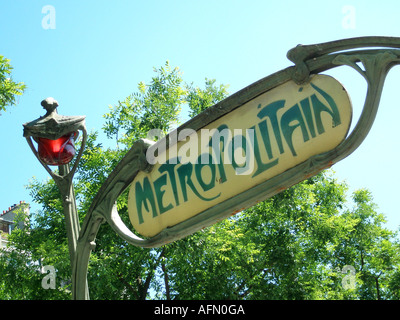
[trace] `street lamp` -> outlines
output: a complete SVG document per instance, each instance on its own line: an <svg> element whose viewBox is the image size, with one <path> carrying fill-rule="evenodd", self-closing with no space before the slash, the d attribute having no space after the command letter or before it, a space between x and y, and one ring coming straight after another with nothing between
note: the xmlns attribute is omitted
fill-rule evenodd
<svg viewBox="0 0 400 320"><path fill-rule="evenodd" d="M146 247L151 247L152 242L148 243L130 233L120 219L116 211L115 201L131 182L132 177L140 170L147 170L149 166L146 160L145 154L148 144L142 140L135 142L132 148L119 163L102 186L94 200L80 227L72 181L86 144L87 136L84 116L62 116L57 113L58 102L52 98L47 98L40 103L47 112L44 116L23 125L24 129L23 135L26 139L32 151L39 161L54 180L62 197L72 272L72 299L89 300L87 277L87 272L90 254L95 246L95 238L101 224L107 221L120 236L133 244ZM80 130L82 134L82 140L79 152L76 157L75 142ZM58 166L58 173L51 170L49 166ZM71 169L70 166L72 160L74 161ZM37 149L34 144L34 140L37 144Z"/></svg>
<svg viewBox="0 0 400 320"><path fill-rule="evenodd" d="M62 196L70 257L72 267L76 259L77 244L80 230L74 190L72 182L74 174L83 152L87 138L87 134L85 126L85 116L62 116L57 113L58 102L52 98L47 98L41 102L42 107L47 111L45 115L33 121L24 124L24 132L23 134L35 156L54 180ZM69 164L76 155L75 142L80 130L83 134L81 146L79 152L71 169ZM51 170L49 166L58 166L58 173ZM73 276L72 280L73 292L76 285ZM37 144L37 150L35 147L32 138Z"/></svg>

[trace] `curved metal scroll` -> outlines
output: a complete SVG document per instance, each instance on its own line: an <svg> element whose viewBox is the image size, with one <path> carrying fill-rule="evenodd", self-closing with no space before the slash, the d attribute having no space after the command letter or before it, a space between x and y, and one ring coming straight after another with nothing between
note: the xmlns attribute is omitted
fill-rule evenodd
<svg viewBox="0 0 400 320"><path fill-rule="evenodd" d="M365 37L342 40L309 46L297 46L288 52L288 58L296 64L260 80L241 90L195 117L177 129L178 131L188 128L198 130L214 120L275 87L290 80L294 80L298 83L306 82L310 74L316 74L340 66L350 66L363 76L367 82L368 87L364 106L357 124L349 135L341 144L331 151L314 156L297 166L282 173L239 195L225 201L185 221L166 229L154 237L147 239L143 239L135 235L122 221L114 204L117 199L133 180L140 170L151 171L152 167L147 163L145 155L147 149L153 142L142 140L135 142L131 149L113 171L98 193L83 223L78 244L78 250L87 254L78 255L74 270L77 277L86 277L88 259L99 227L101 223L107 222L119 236L131 244L142 247L158 247L186 236L198 230L230 216L238 207L242 208L250 207L260 200L260 196L266 199L295 184L317 173L350 155L363 141L367 135L375 119L386 75L392 66L400 63L400 38L382 37ZM382 49L351 51L342 51L362 47L388 47L397 49Z"/></svg>

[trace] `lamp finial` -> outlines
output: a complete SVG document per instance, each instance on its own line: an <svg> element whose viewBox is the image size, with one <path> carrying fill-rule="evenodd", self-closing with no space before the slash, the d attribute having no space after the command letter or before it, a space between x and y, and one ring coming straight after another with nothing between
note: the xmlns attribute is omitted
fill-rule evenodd
<svg viewBox="0 0 400 320"><path fill-rule="evenodd" d="M49 97L44 100L41 101L41 104L43 107L47 112L46 116L54 112L59 105L56 99Z"/></svg>

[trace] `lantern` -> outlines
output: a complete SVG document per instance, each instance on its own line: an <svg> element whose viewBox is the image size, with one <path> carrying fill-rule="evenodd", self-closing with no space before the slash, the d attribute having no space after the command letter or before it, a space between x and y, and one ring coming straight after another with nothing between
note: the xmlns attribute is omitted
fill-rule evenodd
<svg viewBox="0 0 400 320"><path fill-rule="evenodd" d="M44 138L38 137L33 139L38 143L38 153L39 157L42 161L48 165L63 165L68 163L72 160L76 153L74 141L78 135L78 132L74 132L65 135L55 140Z"/></svg>
<svg viewBox="0 0 400 320"><path fill-rule="evenodd" d="M68 164L74 157L76 153L75 145L75 141L78 136L79 130L83 130L85 136L86 132L84 122L85 116L62 116L57 113L58 102L52 98L48 98L40 103L48 111L45 115L34 121L24 124L24 137L26 137L31 148L34 153L42 163L43 165L60 166ZM37 151L35 148L30 137L37 143Z"/></svg>

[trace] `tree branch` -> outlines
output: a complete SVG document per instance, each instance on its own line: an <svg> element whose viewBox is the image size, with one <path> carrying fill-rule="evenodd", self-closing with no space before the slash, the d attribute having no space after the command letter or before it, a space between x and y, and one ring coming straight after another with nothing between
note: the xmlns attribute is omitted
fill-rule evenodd
<svg viewBox="0 0 400 320"><path fill-rule="evenodd" d="M117 274L119 280L134 294L136 300L139 300L139 297L138 290L136 289L127 281L125 279L120 272L118 275Z"/></svg>
<svg viewBox="0 0 400 320"><path fill-rule="evenodd" d="M156 269L162 257L162 256L165 249L164 247L162 251L160 254L153 265L152 265L150 270L147 276L144 284L140 291L142 291L141 292L140 296L141 300L145 300L147 295L148 290L150 286L151 280L153 277Z"/></svg>
<svg viewBox="0 0 400 320"><path fill-rule="evenodd" d="M162 259L161 262L161 264L164 276L164 280L166 291L166 296L167 300L171 300L170 292L169 281L168 275L167 273L164 259ZM161 254L161 257L164 258L165 256L165 248L164 248Z"/></svg>

